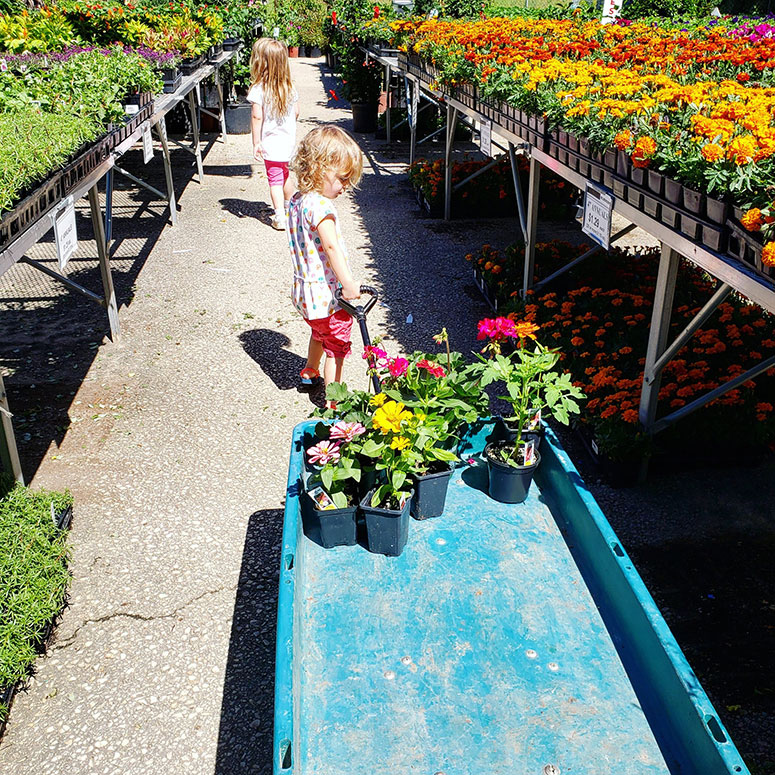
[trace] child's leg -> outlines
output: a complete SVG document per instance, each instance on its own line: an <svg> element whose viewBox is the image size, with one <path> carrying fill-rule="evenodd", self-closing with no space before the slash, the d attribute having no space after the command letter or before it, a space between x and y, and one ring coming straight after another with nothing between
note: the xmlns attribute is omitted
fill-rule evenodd
<svg viewBox="0 0 775 775"><path fill-rule="evenodd" d="M270 196L274 210L275 215L272 225L276 228L285 228L286 214L284 200L283 187L285 183L285 175L287 175L287 164L269 160L265 160L265 165L270 191Z"/></svg>
<svg viewBox="0 0 775 775"><path fill-rule="evenodd" d="M322 357L324 352L322 343L310 336L310 342L309 340L307 362L305 368L309 368L314 369L319 372Z"/></svg>
<svg viewBox="0 0 775 775"><path fill-rule="evenodd" d="M343 371L344 358L341 357L333 358L327 354L324 367L324 380L326 386L332 382L341 382Z"/></svg>
<svg viewBox="0 0 775 775"><path fill-rule="evenodd" d="M286 164L284 168L284 181L283 185L284 205L287 206L296 189L296 187L290 176L288 165Z"/></svg>
<svg viewBox="0 0 775 775"><path fill-rule="evenodd" d="M284 200L283 187L278 185L270 185L270 196L276 217L280 219L284 219L285 215Z"/></svg>

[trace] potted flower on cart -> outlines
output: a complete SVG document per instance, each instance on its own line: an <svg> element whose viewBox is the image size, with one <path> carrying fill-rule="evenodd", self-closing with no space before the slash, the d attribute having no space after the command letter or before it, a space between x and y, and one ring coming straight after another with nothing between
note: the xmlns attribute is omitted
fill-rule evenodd
<svg viewBox="0 0 775 775"><path fill-rule="evenodd" d="M359 455L362 438L367 429L359 422L339 421L331 425L320 422L316 429L317 442L306 449L307 466L313 470L306 480L305 493L305 502L308 515L312 515L319 526L321 542L325 548L343 545L351 546L356 543L356 516L359 503L359 484L361 480L361 466Z"/></svg>
<svg viewBox="0 0 775 775"><path fill-rule="evenodd" d="M526 438L526 429L538 410L545 411L561 423L567 425L571 414L579 414L579 406L576 400L585 397L580 389L572 383L570 374L558 372L555 368L560 358L559 350L546 348L535 340L536 325L527 323L515 323L512 338L518 341L512 354L504 355L501 351L502 340L498 331L511 330L505 323L495 324L496 335L484 349L489 357L480 356L481 384L483 388L494 382L506 384L506 395L498 397L511 405L512 413L507 419L515 430L514 438L490 443L485 447L484 454L488 466L491 498L506 503L521 503L526 499L535 471L541 462L535 439ZM527 345L528 340L536 341L533 350Z"/></svg>
<svg viewBox="0 0 775 775"><path fill-rule="evenodd" d="M361 449L363 455L373 459L377 475L376 487L369 491L360 503L366 522L368 545L370 551L391 556L399 556L406 545L411 502L414 492L411 486L411 471L414 457L411 453L411 423L415 422L414 414L406 408L403 403L388 399L384 392L373 396L372 401L376 408L371 419L372 430Z"/></svg>

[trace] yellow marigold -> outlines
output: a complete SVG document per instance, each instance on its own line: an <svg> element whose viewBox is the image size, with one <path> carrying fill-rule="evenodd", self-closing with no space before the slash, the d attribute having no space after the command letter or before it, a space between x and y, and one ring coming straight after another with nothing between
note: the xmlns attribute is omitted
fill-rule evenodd
<svg viewBox="0 0 775 775"><path fill-rule="evenodd" d="M615 135L614 142L615 146L620 150L626 150L633 144L633 134L628 130L624 130Z"/></svg>
<svg viewBox="0 0 775 775"><path fill-rule="evenodd" d="M373 406L379 407L383 405L387 399L386 393L381 392L374 395L370 400L370 404Z"/></svg>
<svg viewBox="0 0 775 775"><path fill-rule="evenodd" d="M775 242L770 241L766 244L763 249L762 256L762 263L766 266L771 267L775 266Z"/></svg>
<svg viewBox="0 0 775 775"><path fill-rule="evenodd" d="M724 151L722 147L716 143L707 143L701 150L702 155L708 162L714 163L724 158Z"/></svg>
<svg viewBox="0 0 775 775"><path fill-rule="evenodd" d="M656 150L656 143L651 137L640 137L637 141L631 155L633 165L637 168L647 167L651 158Z"/></svg>
<svg viewBox="0 0 775 775"><path fill-rule="evenodd" d="M390 400L376 410L373 417L373 423L383 434L390 433L399 433L402 421L408 420L412 417L412 413L406 410L403 403Z"/></svg>
<svg viewBox="0 0 775 775"><path fill-rule="evenodd" d="M760 231L764 222L760 208L752 208L745 213L741 218L741 222L744 228L749 231L754 232Z"/></svg>
<svg viewBox="0 0 775 775"><path fill-rule="evenodd" d="M394 449L401 451L410 446L411 441L407 438L402 436L397 436L392 439L390 446Z"/></svg>

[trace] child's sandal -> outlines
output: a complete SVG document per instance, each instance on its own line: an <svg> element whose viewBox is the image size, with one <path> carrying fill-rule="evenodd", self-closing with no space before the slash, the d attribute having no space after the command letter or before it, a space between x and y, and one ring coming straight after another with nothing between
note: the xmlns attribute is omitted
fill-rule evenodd
<svg viewBox="0 0 775 775"><path fill-rule="evenodd" d="M320 380L320 375L317 369L306 367L301 370L300 374L301 384L305 386L311 386Z"/></svg>

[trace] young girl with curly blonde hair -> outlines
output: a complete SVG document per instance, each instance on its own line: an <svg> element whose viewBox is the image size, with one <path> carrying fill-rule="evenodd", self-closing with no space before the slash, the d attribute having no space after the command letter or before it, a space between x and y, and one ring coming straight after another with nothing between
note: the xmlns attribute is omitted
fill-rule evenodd
<svg viewBox="0 0 775 775"><path fill-rule="evenodd" d="M287 48L283 42L269 38L261 38L255 42L251 54L251 87L247 98L252 104L252 135L255 160L264 160L274 212L272 227L283 231L286 226L285 209L294 189L289 177L289 164L296 142L296 121L299 115L298 96L292 83Z"/></svg>
<svg viewBox="0 0 775 775"><path fill-rule="evenodd" d="M291 166L297 177L298 190L290 200L288 215L288 235L294 271L292 301L311 328L306 365L301 373L302 384L310 385L321 377L319 371L322 356L326 355L324 370L325 384L341 381L344 358L350 353L352 317L336 303L335 291L341 287L343 298L348 300L360 298L360 287L351 273L336 211L333 202L347 187L357 185L362 175L363 161L361 150L354 139L345 131L329 123L312 130L301 141Z"/></svg>

